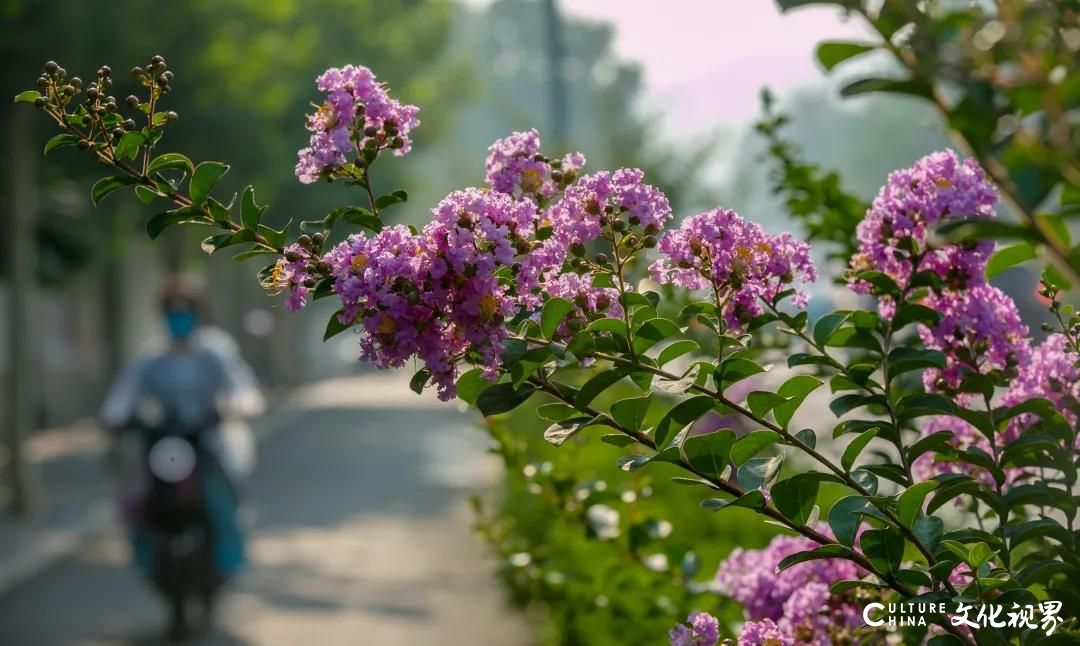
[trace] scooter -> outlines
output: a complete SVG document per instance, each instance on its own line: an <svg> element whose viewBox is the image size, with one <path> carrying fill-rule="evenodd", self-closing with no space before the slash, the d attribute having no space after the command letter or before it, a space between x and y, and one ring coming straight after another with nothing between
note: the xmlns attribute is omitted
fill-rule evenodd
<svg viewBox="0 0 1080 646"><path fill-rule="evenodd" d="M151 579L158 592L164 597L169 609L169 638L184 639L192 633L188 610L191 602L198 602L201 612L201 628L209 627L217 594L223 582L213 566L214 547L211 520L204 494L203 481L209 469L220 469L213 454L203 446L201 429L166 423L157 427L143 429L146 463L150 473L149 489L144 508L144 526L154 538L155 553ZM198 425L209 429L212 424Z"/></svg>

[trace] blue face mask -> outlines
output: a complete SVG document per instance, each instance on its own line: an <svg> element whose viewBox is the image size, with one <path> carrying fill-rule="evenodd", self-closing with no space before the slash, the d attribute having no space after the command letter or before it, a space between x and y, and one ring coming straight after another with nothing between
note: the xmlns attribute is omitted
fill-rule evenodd
<svg viewBox="0 0 1080 646"><path fill-rule="evenodd" d="M170 336L175 340L183 340L189 337L195 330L198 326L198 320L195 313L187 310L174 310L166 313L165 317L166 323Z"/></svg>

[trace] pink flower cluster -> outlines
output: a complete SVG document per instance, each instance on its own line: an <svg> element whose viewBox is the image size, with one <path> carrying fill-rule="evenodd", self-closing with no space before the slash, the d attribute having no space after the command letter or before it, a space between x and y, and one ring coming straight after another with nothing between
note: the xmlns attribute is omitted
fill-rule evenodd
<svg viewBox="0 0 1080 646"><path fill-rule="evenodd" d="M565 273L553 277L545 283L545 291L551 296L564 298L574 304L574 308L556 331L555 339L564 339L570 337L598 315L614 318L623 317L623 310L618 301L619 291L613 288L597 287L592 285L592 277L588 275L582 276L575 273Z"/></svg>
<svg viewBox="0 0 1080 646"><path fill-rule="evenodd" d="M551 207L547 214L553 227L552 244L566 248L594 240L600 236L605 223L624 215L630 227L642 227L646 234L656 234L672 216L670 205L665 195L659 189L644 182L644 175L641 170L623 168L613 172L603 171L584 176L565 190L563 197Z"/></svg>
<svg viewBox="0 0 1080 646"><path fill-rule="evenodd" d="M313 183L329 172L345 164L349 155L373 144L377 150L390 149L399 157L411 149L410 131L418 125L418 107L401 103L391 97L383 84L379 83L371 70L363 66L348 65L341 68L330 68L316 79L317 88L326 94L325 102L312 114L307 117L306 127L311 133L309 146L299 151L295 174L302 183Z"/></svg>
<svg viewBox="0 0 1080 646"><path fill-rule="evenodd" d="M985 265L993 248L993 242L982 241L970 246L948 245L939 249L928 249L928 236L931 228L949 219L990 218L995 216L994 208L998 198L995 188L975 161L959 159L952 150L934 152L920 159L912 167L892 172L857 229L859 252L850 260L853 272L872 270L883 272L904 289L917 269L937 271L954 289L983 284ZM870 284L853 277L849 285L858 293L869 293ZM890 304L886 301L881 304L887 311Z"/></svg>
<svg viewBox="0 0 1080 646"><path fill-rule="evenodd" d="M854 563L840 559L813 560L798 564L778 573L777 568L781 560L795 553L812 549L818 545L809 538L779 535L760 551L736 548L720 565L716 575L716 583L723 593L742 604L748 622L739 643L752 644L767 643L759 640L765 634L781 635L779 643L796 643L826 646L833 643L832 635L848 631L861 623L859 607L850 600L830 594L830 586L838 581L858 578L864 574Z"/></svg>
<svg viewBox="0 0 1080 646"><path fill-rule="evenodd" d="M723 308L722 313L731 329L740 329L753 317L762 313L761 299L770 300L796 283L809 283L816 279L816 269L812 261L809 244L794 239L788 232L774 236L766 234L759 224L744 219L732 210L718 209L686 218L677 229L665 233L658 245L663 256L651 266L654 279L661 284L673 283L689 289L713 289ZM808 295L799 291L792 300L797 307L805 307Z"/></svg>
<svg viewBox="0 0 1080 646"><path fill-rule="evenodd" d="M285 291L289 292L283 305L287 311L299 311L306 303L314 280L308 270L310 265L317 260L310 251L295 243L286 247L282 258L279 258L274 267L268 288L271 293L275 294Z"/></svg>
<svg viewBox="0 0 1080 646"><path fill-rule="evenodd" d="M687 624L679 624L669 631L670 646L714 646L719 640L719 621L708 613L699 612L688 615Z"/></svg>
<svg viewBox="0 0 1080 646"><path fill-rule="evenodd" d="M469 189L452 193L432 210L433 220L417 235L402 225L386 228L374 236L354 235L331 250L323 259L331 265L335 291L342 302L341 323L360 325L362 357L380 367L400 367L414 356L423 361L443 400L454 396L459 364L465 360L484 367L493 379L499 364L500 343L508 335L503 322L519 310L518 290L530 288L501 280L496 272L515 263L518 255L527 251L535 227L536 213L531 202L517 202L505 194Z"/></svg>
<svg viewBox="0 0 1080 646"><path fill-rule="evenodd" d="M924 303L941 314L941 319L935 327L920 326L920 335L926 347L942 351L946 357L945 369L928 369L923 374L926 390L948 392L959 387L966 371L984 373L1006 370L1026 361L1029 352L1028 329L1023 323L1014 300L997 288L985 283L969 289L944 291L940 294L930 294Z"/></svg>
<svg viewBox="0 0 1080 646"><path fill-rule="evenodd" d="M1080 370L1075 366L1080 357L1069 345L1066 338L1059 334L1052 334L1039 346L1023 352L1024 359L1019 366L1019 372L1001 398L1001 404L1008 406L1019 405L1031 399L1040 398L1050 400L1070 423L1076 423L1076 416L1068 407L1080 398ZM942 431L952 433L949 444L960 452L975 447L989 454L993 451L987 438L974 427L962 419L949 416L934 416L920 430L924 437ZM986 484L993 484L990 475L983 470L967 463L936 460L929 454L924 454L912 465L915 477L929 479L943 473L962 473L976 477ZM1026 413L1017 417L997 436L999 445L1004 446L1020 437L1021 433L1038 419L1034 414ZM1035 473L1035 469L1026 467L1012 467L1005 470L1006 482L1013 483ZM1075 448L1080 449L1079 439Z"/></svg>
<svg viewBox="0 0 1080 646"><path fill-rule="evenodd" d="M486 160L486 172L485 181L492 190L503 193L522 196L527 195L539 199L549 199L557 194L560 187L572 183L577 177L585 163L585 157L580 153L571 153L558 160L550 160L540 153L540 134L534 129L522 132L515 132L505 138L497 140L489 147L489 154Z"/></svg>

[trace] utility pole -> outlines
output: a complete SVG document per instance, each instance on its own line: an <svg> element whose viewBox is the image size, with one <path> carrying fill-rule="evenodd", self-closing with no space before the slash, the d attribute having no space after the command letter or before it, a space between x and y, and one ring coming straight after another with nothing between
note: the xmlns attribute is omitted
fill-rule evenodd
<svg viewBox="0 0 1080 646"><path fill-rule="evenodd" d="M35 224L37 208L35 171L37 155L31 118L36 116L30 109L10 110L11 180L10 227L8 256L9 260L9 338L8 411L3 440L7 455L5 468L12 512L24 516L30 514L35 506L32 473L24 454L24 443L32 428L33 406L33 374L34 370L30 332L33 326L31 316L36 260Z"/></svg>
<svg viewBox="0 0 1080 646"><path fill-rule="evenodd" d="M543 7L546 30L546 50L548 62L551 132L558 146L564 145L569 134L567 94L565 81L564 68L566 58L562 24L556 0L543 0Z"/></svg>

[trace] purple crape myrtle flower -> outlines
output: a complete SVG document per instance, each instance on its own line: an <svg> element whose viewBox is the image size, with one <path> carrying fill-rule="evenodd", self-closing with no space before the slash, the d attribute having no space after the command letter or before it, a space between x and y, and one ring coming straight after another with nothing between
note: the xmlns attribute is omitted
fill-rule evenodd
<svg viewBox="0 0 1080 646"><path fill-rule="evenodd" d="M944 150L927 155L908 168L892 172L858 227L859 252L850 260L852 273L870 270L882 272L894 280L902 289L907 287L915 270L933 270L940 274L947 284L956 289L983 284L985 264L994 246L990 241L928 249L928 238L931 229L947 220L994 218L998 194L985 173L974 160L960 160L952 150ZM853 276L848 284L857 292L869 293L871 285ZM883 306L887 311L892 304L883 301Z"/></svg>
<svg viewBox="0 0 1080 646"><path fill-rule="evenodd" d="M500 342L508 336L503 322L521 309L520 290L530 291L537 287L500 279L496 272L516 265L518 256L528 251L538 215L531 200L516 201L508 195L474 189L453 192L432 210L432 221L417 235L402 225L386 228L374 236L354 235L335 247L323 258L332 268L336 291L342 303L341 323L360 327L362 358L382 368L403 366L411 357L419 358L428 370L442 400L453 398L460 364L465 360L483 367L489 379L498 375Z"/></svg>
<svg viewBox="0 0 1080 646"><path fill-rule="evenodd" d="M551 222L553 233L551 240L564 249L589 242L599 238L607 223L625 217L630 227L639 227L648 235L656 234L672 216L671 207L665 195L659 189L643 182L644 175L641 170L623 168L613 172L603 171L582 177L566 189L562 198L551 207L547 214Z"/></svg>
<svg viewBox="0 0 1080 646"><path fill-rule="evenodd" d="M758 621L750 621L744 624L737 641L738 646L794 646L795 641L792 635L784 630L771 619L766 618Z"/></svg>
<svg viewBox="0 0 1080 646"><path fill-rule="evenodd" d="M558 340L569 338L595 318L602 317L621 318L624 311L618 302L619 292L614 288L592 286L592 275L579 275L575 273L565 273L548 280L544 286L547 295L563 298L573 303L574 307L557 329L555 336Z"/></svg>
<svg viewBox="0 0 1080 646"><path fill-rule="evenodd" d="M947 359L944 369L931 368L925 371L923 377L927 390L947 393L958 389L967 371L987 374L993 371L1013 370L1026 361L1030 353L1028 329L1023 323L1014 301L999 289L988 284L984 284L960 291L947 290L939 294L930 294L925 301L926 305L941 314L941 320L934 327L920 326L920 335L926 347L942 351Z"/></svg>
<svg viewBox="0 0 1080 646"><path fill-rule="evenodd" d="M272 271L267 290L272 294L288 292L284 305L286 310L295 312L303 308L307 302L313 280L308 271L308 266L316 259L310 251L297 244L291 244L284 249L283 257L278 259Z"/></svg>
<svg viewBox="0 0 1080 646"><path fill-rule="evenodd" d="M777 536L764 549L754 550L737 548L719 565L715 581L723 593L742 604L746 619L751 623L769 622L762 624L762 630L768 629L768 634L785 636L788 640L776 643L802 643L826 646L837 640L846 641L861 622L860 606L848 595L832 595L829 589L837 581L857 579L866 574L856 565L844 559L828 559L803 562L778 573L779 563L787 556L814 548L818 543L803 537ZM750 635L757 638L756 629L750 627ZM828 535L829 529L823 525L819 530ZM750 641L746 643L768 643L759 641Z"/></svg>
<svg viewBox="0 0 1080 646"><path fill-rule="evenodd" d="M670 646L715 646L719 640L719 623L716 618L706 612L697 612L688 616L686 624L679 624L669 631Z"/></svg>
<svg viewBox="0 0 1080 646"><path fill-rule="evenodd" d="M578 176L585 162L584 156L580 153L569 154L559 160L551 160L540 153L540 136L536 129L515 133L495 141L489 148L489 154L486 160L486 172L485 181L491 190L512 195L531 196L540 200L549 199L556 195L560 187L572 183Z"/></svg>
<svg viewBox="0 0 1080 646"><path fill-rule="evenodd" d="M366 147L373 147L375 151L392 150L395 155L402 156L411 149L411 130L418 125L418 107L401 103L390 96L385 86L378 82L371 70L363 66L348 65L341 68L330 68L316 79L317 89L327 94L323 103L307 119L306 127L311 133L309 146L299 151L295 174L302 183L312 183L346 163L348 156Z"/></svg>
<svg viewBox="0 0 1080 646"><path fill-rule="evenodd" d="M1077 424L1076 414L1070 407L1080 400L1080 369L1076 365L1080 358L1065 336L1057 333L1049 335L1040 345L1033 348L1028 359L1020 365L1018 374L1002 397L1002 405L1015 406L1032 399L1040 398L1049 400L1071 425ZM1038 419L1034 414L1026 413L1019 416L1012 421L1007 432L1019 433ZM1080 448L1080 436L1076 447Z"/></svg>
<svg viewBox="0 0 1080 646"><path fill-rule="evenodd" d="M662 257L651 266L653 278L660 283L672 283L693 290L708 289L713 291L726 322L733 329L741 329L746 322L763 311L760 299L772 300L782 291L797 283L810 283L816 279L817 274L808 245L786 233L770 236L756 223L746 220L730 209L716 209L684 219L679 228L668 232L660 239L659 248ZM805 307L808 298L804 292L797 292L792 299L796 306Z"/></svg>

